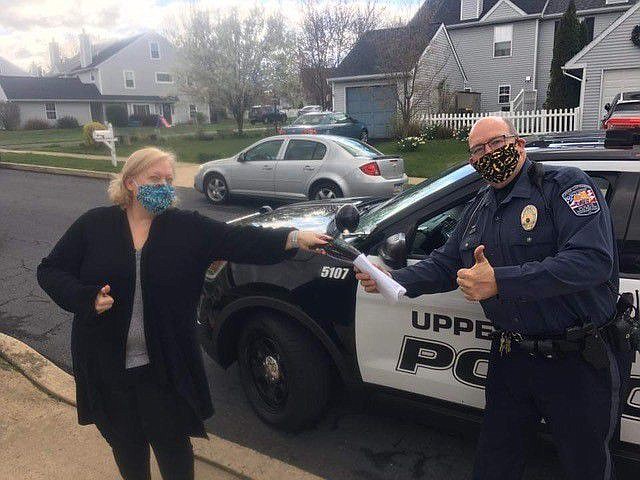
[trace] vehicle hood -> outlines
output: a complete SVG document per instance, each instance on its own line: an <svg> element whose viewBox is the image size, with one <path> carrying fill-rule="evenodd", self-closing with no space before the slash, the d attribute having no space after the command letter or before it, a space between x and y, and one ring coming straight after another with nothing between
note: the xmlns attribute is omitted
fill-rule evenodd
<svg viewBox="0 0 640 480"><path fill-rule="evenodd" d="M217 166L221 166L230 164L238 162L237 161L237 156L227 158L219 159L208 161L202 164L203 168L211 168Z"/></svg>
<svg viewBox="0 0 640 480"><path fill-rule="evenodd" d="M382 197L374 199L367 197L355 197L318 201L310 201L297 203L280 207L271 212L255 216L238 221L236 224L241 225L251 225L275 228L282 227L293 227L302 230L314 231L320 233L324 233L331 229L330 225L333 221L338 210L342 206L346 204L351 204L357 207L372 203L376 203L387 199Z"/></svg>

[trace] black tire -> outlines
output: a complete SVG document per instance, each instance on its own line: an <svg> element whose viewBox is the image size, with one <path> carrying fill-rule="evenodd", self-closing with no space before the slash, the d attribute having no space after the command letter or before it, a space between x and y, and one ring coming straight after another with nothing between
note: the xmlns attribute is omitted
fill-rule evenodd
<svg viewBox="0 0 640 480"><path fill-rule="evenodd" d="M215 205L223 204L229 202L229 191L227 183L223 176L213 172L205 177L204 186L204 193L208 201Z"/></svg>
<svg viewBox="0 0 640 480"><path fill-rule="evenodd" d="M323 181L318 183L313 186L310 192L309 198L313 200L319 200L337 198L343 198L343 193L339 186L333 182L329 181Z"/></svg>
<svg viewBox="0 0 640 480"><path fill-rule="evenodd" d="M361 141L365 143L368 143L368 131L365 129L363 129L360 134L359 139Z"/></svg>
<svg viewBox="0 0 640 480"><path fill-rule="evenodd" d="M313 425L322 415L329 400L331 389L332 371L329 358L316 339L307 331L293 322L270 312L262 312L245 325L240 335L237 349L241 384L254 411L265 422L279 429L294 432Z"/></svg>

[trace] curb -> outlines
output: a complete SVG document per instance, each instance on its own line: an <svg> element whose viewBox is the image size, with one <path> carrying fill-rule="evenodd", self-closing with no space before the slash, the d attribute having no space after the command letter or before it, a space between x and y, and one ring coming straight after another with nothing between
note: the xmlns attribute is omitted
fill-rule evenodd
<svg viewBox="0 0 640 480"><path fill-rule="evenodd" d="M280 480L284 478L294 478L298 480L320 480L322 478L281 461L221 438L209 433L209 439L192 438L196 460L205 463L234 475L243 480ZM0 356L19 371L38 388L58 400L75 407L75 384L73 377L58 367L35 350L13 337L0 333Z"/></svg>
<svg viewBox="0 0 640 480"><path fill-rule="evenodd" d="M58 167L38 165L14 163L1 161L0 164L0 168L16 170L29 171L42 173L59 174L63 175L95 178L104 179L112 179L112 174L108 172L99 172L95 171L62 167Z"/></svg>

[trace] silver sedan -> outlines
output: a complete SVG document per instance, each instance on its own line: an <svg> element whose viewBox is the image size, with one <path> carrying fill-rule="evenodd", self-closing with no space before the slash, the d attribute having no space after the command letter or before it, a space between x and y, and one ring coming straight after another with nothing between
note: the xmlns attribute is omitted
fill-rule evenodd
<svg viewBox="0 0 640 480"><path fill-rule="evenodd" d="M194 179L194 188L205 195L210 202L218 204L228 201L231 196L250 196L301 200L361 196L390 196L401 191L408 180L404 167L403 159L397 156L387 156L369 145L354 139L327 135L282 135L262 139L231 158L211 161L202 164Z"/></svg>

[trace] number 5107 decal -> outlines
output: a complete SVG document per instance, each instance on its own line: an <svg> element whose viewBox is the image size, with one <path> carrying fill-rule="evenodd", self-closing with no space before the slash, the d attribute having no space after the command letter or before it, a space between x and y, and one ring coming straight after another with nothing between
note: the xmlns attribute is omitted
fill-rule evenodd
<svg viewBox="0 0 640 480"><path fill-rule="evenodd" d="M344 280L347 276L349 272L350 268L323 266L319 275L323 278L330 278L340 280Z"/></svg>

